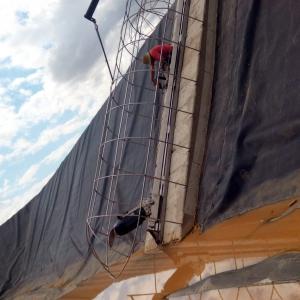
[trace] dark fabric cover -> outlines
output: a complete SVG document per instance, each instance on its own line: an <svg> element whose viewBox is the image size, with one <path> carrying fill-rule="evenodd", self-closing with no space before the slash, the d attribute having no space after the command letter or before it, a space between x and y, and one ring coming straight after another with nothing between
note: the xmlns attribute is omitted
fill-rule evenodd
<svg viewBox="0 0 300 300"><path fill-rule="evenodd" d="M239 269L222 272L207 277L171 295L173 298L190 295L201 294L207 291L212 290L224 289L238 287L259 286L264 282L265 285L273 283L274 284L282 284L292 282L299 282L300 278L299 270L300 266L300 253L285 253L272 257L268 258L258 263L245 267ZM294 296L296 300L298 295L294 295Z"/></svg>
<svg viewBox="0 0 300 300"><path fill-rule="evenodd" d="M284 199L300 195L300 44L300 2L296 0L250 0L244 1L228 0L219 2L218 11L216 55L211 116L210 115L208 141L202 179L200 186L198 220L203 229L211 225L252 209Z"/></svg>
<svg viewBox="0 0 300 300"><path fill-rule="evenodd" d="M85 230L87 211L92 189L99 143L103 127L103 123L107 101L84 132L74 147L53 176L39 194L14 216L0 227L0 299L55 299L73 288L81 281L88 278L100 269L100 264L92 255L87 242ZM128 136L148 137L153 105L138 105L132 108L127 122ZM143 71L138 73L134 80L134 86L131 96L131 102L147 102L152 103L154 93L148 69L137 59L135 68ZM128 142L125 147L123 159L119 167L128 171L140 173L144 170L145 160L145 144ZM140 190L140 179L134 180L130 177L125 177L120 183L117 193L117 197L120 202L120 214L137 206L135 194ZM162 41L155 39L163 34L165 21L157 27L152 38L147 41L138 55L139 58L152 47ZM116 105L121 104L124 96L128 78L123 78L116 89L115 97ZM109 126L112 130L111 138L115 138L121 113L116 109L112 115ZM172 28L172 17L169 15L165 36L169 38ZM150 154L150 167L154 165L155 143L152 143ZM106 158L109 159L107 171L112 164L114 145ZM103 213L104 205L99 200L96 204L96 212ZM132 235L127 238L123 239L125 249L132 241ZM113 259L118 260L121 256L115 255ZM147 168L150 173L152 168Z"/></svg>

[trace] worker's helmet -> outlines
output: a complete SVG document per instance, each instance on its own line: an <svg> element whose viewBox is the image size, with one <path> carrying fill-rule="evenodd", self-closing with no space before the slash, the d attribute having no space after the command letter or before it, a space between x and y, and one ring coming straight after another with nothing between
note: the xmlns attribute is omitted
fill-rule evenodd
<svg viewBox="0 0 300 300"><path fill-rule="evenodd" d="M150 54L148 52L144 55L143 60L143 64L150 64L151 58L150 59Z"/></svg>

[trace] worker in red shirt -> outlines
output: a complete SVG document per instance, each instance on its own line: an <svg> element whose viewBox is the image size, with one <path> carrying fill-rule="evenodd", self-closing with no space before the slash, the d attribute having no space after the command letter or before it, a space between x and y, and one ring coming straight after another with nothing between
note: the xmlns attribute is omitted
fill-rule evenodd
<svg viewBox="0 0 300 300"><path fill-rule="evenodd" d="M143 63L146 64L150 64L150 70L151 80L155 86L158 82L155 78L155 69L154 65L157 60L158 63L161 59L161 66L162 70L166 71L166 68L170 65L173 46L170 44L164 44L162 45L157 45L152 48L144 55L143 59Z"/></svg>

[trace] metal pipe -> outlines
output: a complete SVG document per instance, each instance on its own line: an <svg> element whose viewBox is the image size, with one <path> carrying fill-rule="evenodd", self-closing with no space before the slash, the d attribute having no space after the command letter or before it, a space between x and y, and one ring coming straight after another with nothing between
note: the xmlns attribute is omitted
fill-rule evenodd
<svg viewBox="0 0 300 300"><path fill-rule="evenodd" d="M92 0L89 6L85 15L84 16L85 18L94 23L96 23L96 21L93 17L93 15L99 2L99 0Z"/></svg>
<svg viewBox="0 0 300 300"><path fill-rule="evenodd" d="M100 34L98 28L98 24L97 26L96 20L94 23L96 32L101 46L105 59L110 75L112 81L113 81L113 77L112 73L107 57L104 47Z"/></svg>

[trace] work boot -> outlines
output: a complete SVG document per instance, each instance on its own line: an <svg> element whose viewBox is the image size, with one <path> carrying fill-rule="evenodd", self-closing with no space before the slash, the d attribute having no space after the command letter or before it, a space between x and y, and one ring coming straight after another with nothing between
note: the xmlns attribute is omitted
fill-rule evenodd
<svg viewBox="0 0 300 300"><path fill-rule="evenodd" d="M147 217L149 217L151 214L151 207L155 202L152 200L154 199L148 198L144 199L142 201L142 206L144 209Z"/></svg>

